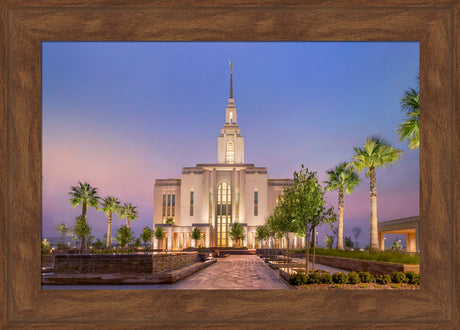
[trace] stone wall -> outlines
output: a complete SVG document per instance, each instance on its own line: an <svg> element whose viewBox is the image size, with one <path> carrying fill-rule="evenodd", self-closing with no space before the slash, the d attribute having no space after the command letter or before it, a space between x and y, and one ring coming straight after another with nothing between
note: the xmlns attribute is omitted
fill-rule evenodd
<svg viewBox="0 0 460 330"><path fill-rule="evenodd" d="M150 274L169 269L176 269L198 261L198 254L159 254L157 255L56 255L55 260L53 273L58 274L114 274L118 273L123 274Z"/></svg>
<svg viewBox="0 0 460 330"><path fill-rule="evenodd" d="M396 263L374 261L370 260L366 260L358 259L335 257L327 256L319 256L317 255L315 259L316 263L343 269L356 271L357 272L363 271L368 272L372 274L376 274L380 275L385 274L391 274L392 272L399 271L405 272L408 271L413 271L419 274L419 265L408 265ZM310 255L310 260L312 260L312 255ZM302 253L303 257L306 255Z"/></svg>
<svg viewBox="0 0 460 330"><path fill-rule="evenodd" d="M168 270L177 269L196 262L199 261L198 254L160 254L156 255L153 255L152 273L156 273L164 270Z"/></svg>

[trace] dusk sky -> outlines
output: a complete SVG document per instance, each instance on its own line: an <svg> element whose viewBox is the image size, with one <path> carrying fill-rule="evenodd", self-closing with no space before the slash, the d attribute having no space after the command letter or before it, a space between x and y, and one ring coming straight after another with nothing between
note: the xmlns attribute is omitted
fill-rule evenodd
<svg viewBox="0 0 460 330"><path fill-rule="evenodd" d="M291 178L301 164L318 173L321 182L327 179L325 172L341 162L350 160L353 155L353 146L362 146L367 136L379 135L407 154L394 166L377 170L378 220L382 221L419 215L419 151L409 151L406 142L397 142L396 125L405 119L399 103L405 89L416 86L416 76L419 69L419 44L415 42L91 42L43 42L42 47L43 136L43 238L58 236L55 226L61 221L73 227L75 219L81 212L81 206L73 209L69 201L70 187L85 181L98 189L99 196L115 195L123 202L130 202L138 208L139 219L131 225L137 237L145 226L153 227L153 187L156 178L180 178L181 167L217 162L217 138L224 123L229 91L229 59L233 64L234 95L239 127L245 140L245 162L268 168L269 178ZM352 227L361 226L360 247L369 245L370 210L369 181L361 172L362 181L353 194L345 196L344 236L352 236ZM108 228L105 213L89 209L88 221L96 238L102 238ZM328 201L337 210L338 192L326 193ZM115 215L112 236L126 222ZM323 245L324 234L332 234L327 225L319 229L319 244ZM387 247L396 236L387 235Z"/></svg>

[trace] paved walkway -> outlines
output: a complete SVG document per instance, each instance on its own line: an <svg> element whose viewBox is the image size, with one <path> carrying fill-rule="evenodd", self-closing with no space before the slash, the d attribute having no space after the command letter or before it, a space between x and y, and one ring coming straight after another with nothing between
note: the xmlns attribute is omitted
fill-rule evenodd
<svg viewBox="0 0 460 330"><path fill-rule="evenodd" d="M278 270L273 270L256 255L231 255L225 258L219 258L218 262L173 284L139 285L45 285L41 287L45 289L137 289L200 289L223 290L254 290L287 289L291 289L280 276Z"/></svg>

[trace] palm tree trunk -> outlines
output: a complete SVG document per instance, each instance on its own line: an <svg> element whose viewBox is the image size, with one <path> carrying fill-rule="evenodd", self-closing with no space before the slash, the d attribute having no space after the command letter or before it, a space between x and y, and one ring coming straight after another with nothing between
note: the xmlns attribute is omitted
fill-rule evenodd
<svg viewBox="0 0 460 330"><path fill-rule="evenodd" d="M343 250L343 222L344 202L344 193L343 188L339 188L338 193L339 191L339 199L338 203L339 213L338 225L337 244L337 249Z"/></svg>
<svg viewBox="0 0 460 330"><path fill-rule="evenodd" d="M87 203L84 201L82 205L82 216L84 219L86 224L87 218ZM80 249L80 253L86 253L86 237L82 237L81 242Z"/></svg>
<svg viewBox="0 0 460 330"><path fill-rule="evenodd" d="M371 213L370 242L370 251L379 251L378 238L378 230L377 207L377 200L376 177L376 172L375 168L369 168L370 188L371 209Z"/></svg>
<svg viewBox="0 0 460 330"><path fill-rule="evenodd" d="M108 216L108 228L107 235L106 248L110 248L111 240L111 234L112 218L112 212L110 212Z"/></svg>
<svg viewBox="0 0 460 330"><path fill-rule="evenodd" d="M128 218L126 218L126 226L129 230L130 226L130 222Z"/></svg>

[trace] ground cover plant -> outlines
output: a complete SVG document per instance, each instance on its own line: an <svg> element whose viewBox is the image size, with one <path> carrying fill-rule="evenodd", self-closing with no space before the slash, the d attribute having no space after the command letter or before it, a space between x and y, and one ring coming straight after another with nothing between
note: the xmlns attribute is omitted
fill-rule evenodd
<svg viewBox="0 0 460 330"><path fill-rule="evenodd" d="M316 248L316 255L329 256L351 258L388 262L407 264L420 264L420 256L417 254L406 254L401 252L385 251L378 252L358 251L360 250L349 251L333 249L321 248ZM305 253L305 249L293 251L299 253Z"/></svg>

